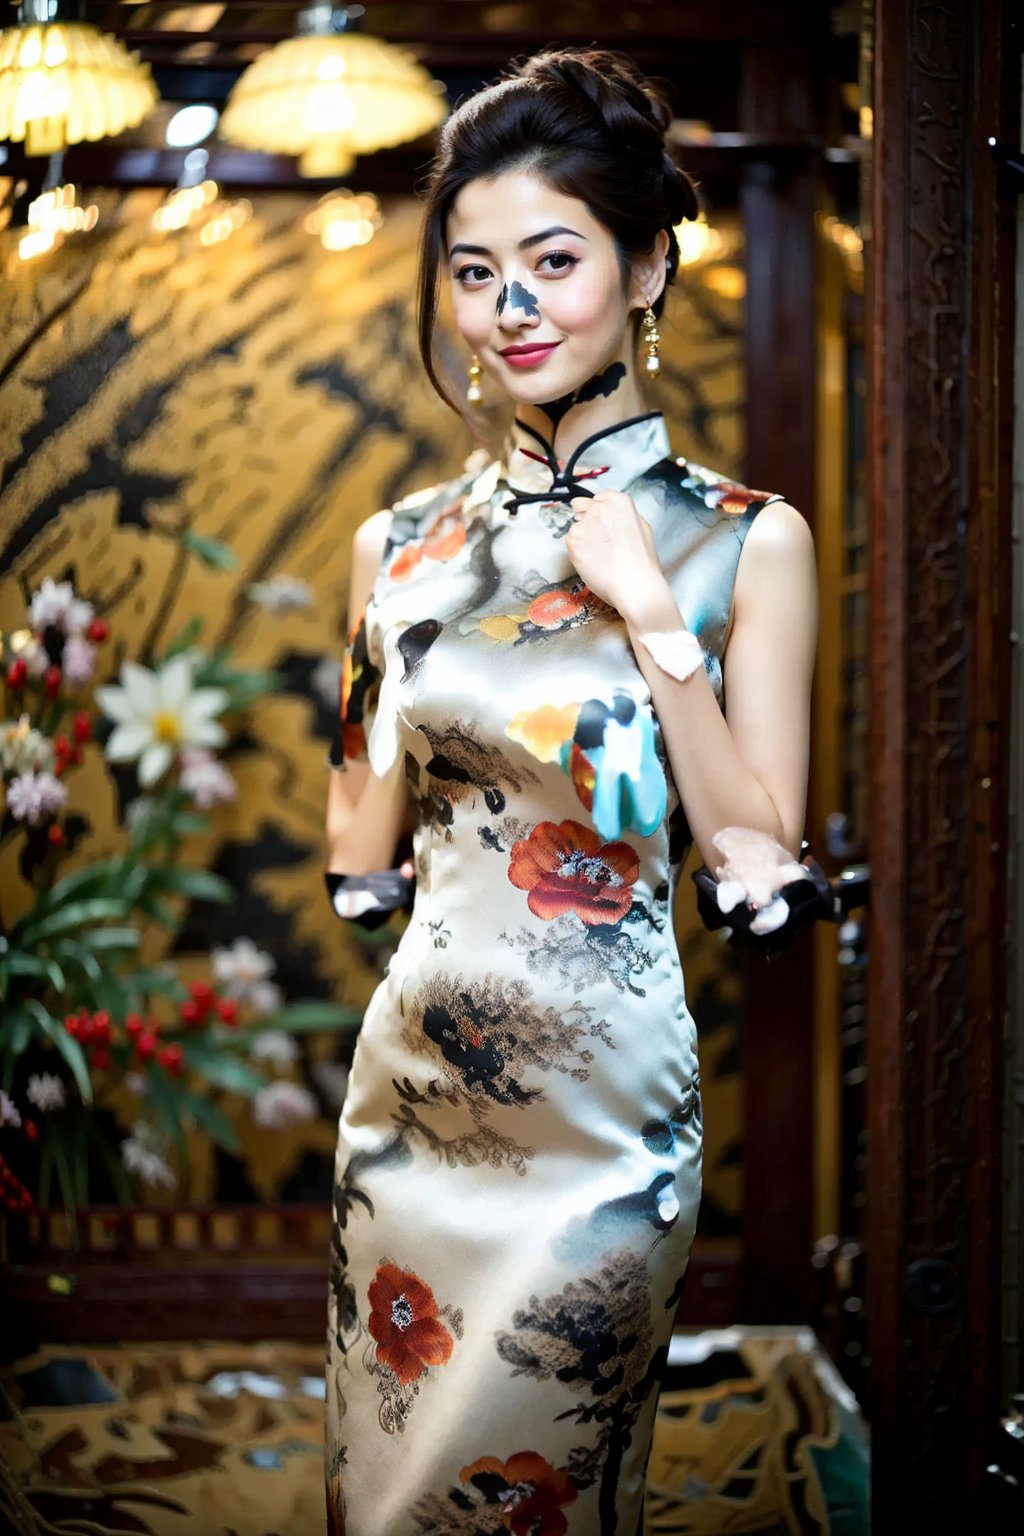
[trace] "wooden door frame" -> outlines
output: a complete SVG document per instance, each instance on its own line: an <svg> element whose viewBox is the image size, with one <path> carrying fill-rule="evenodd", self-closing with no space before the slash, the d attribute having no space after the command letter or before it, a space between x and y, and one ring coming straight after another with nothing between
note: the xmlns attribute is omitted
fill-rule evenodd
<svg viewBox="0 0 1024 1536"><path fill-rule="evenodd" d="M869 996L868 1297L875 1536L915 1529L989 1528L980 1516L999 1405L999 1324L1001 1079L1006 982L1011 490L1015 195L999 172L987 138L1018 141L1020 44L1006 0L876 0L873 46L874 154L868 272L872 601L871 676L873 758L870 825L872 888Z"/></svg>

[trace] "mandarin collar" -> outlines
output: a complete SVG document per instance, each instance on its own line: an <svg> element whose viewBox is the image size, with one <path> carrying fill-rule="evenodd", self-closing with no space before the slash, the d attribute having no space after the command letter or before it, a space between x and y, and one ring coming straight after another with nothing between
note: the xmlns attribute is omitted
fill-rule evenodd
<svg viewBox="0 0 1024 1536"><path fill-rule="evenodd" d="M503 449L500 477L514 493L510 511L530 501L567 500L572 496L591 494L599 489L621 490L638 475L672 453L663 414L653 410L602 429L588 437L564 460L557 457L549 440L517 418L512 421Z"/></svg>

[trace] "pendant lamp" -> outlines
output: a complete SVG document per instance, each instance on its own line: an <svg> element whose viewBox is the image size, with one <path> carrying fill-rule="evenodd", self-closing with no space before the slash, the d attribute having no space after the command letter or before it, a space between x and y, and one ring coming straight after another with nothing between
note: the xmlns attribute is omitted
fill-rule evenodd
<svg viewBox="0 0 1024 1536"><path fill-rule="evenodd" d="M148 66L116 39L83 22L84 9L81 0L21 0L16 24L0 32L0 141L24 142L27 155L51 155L75 143L112 137L140 123L158 105L159 97Z"/></svg>
<svg viewBox="0 0 1024 1536"><path fill-rule="evenodd" d="M351 170L355 157L415 139L441 122L447 113L442 88L408 52L356 30L364 7L337 5L326 0L307 6L299 15L296 35L259 55L235 84L219 124L221 137L243 148L298 156L300 174L307 176L342 176Z"/></svg>

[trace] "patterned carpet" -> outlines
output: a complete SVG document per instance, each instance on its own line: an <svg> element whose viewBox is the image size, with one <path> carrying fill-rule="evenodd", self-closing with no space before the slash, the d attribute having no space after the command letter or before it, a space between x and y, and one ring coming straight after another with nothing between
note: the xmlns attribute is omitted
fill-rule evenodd
<svg viewBox="0 0 1024 1536"><path fill-rule="evenodd" d="M0 1530L23 1536L103 1536L110 1532L135 1532L150 1536L318 1536L323 1529L323 1348L273 1340L253 1345L204 1340L178 1344L44 1346L0 1369ZM675 1338L649 1466L646 1536L867 1536L867 1434L855 1404L809 1332L738 1329Z"/></svg>

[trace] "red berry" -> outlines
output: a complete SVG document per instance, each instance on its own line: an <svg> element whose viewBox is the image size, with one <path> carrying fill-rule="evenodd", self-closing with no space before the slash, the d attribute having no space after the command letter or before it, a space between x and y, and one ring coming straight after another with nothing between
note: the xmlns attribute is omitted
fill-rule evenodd
<svg viewBox="0 0 1024 1536"><path fill-rule="evenodd" d="M64 1026L68 1034L74 1037L78 1037L80 1026L80 1021L77 1015L69 1014L65 1017Z"/></svg>
<svg viewBox="0 0 1024 1536"><path fill-rule="evenodd" d="M233 1026L237 1021L238 1003L233 999L219 999L216 1003L216 1010L223 1023Z"/></svg>
<svg viewBox="0 0 1024 1536"><path fill-rule="evenodd" d="M157 1061L175 1076L181 1075L183 1052L180 1044L172 1043L162 1048L157 1055Z"/></svg>
<svg viewBox="0 0 1024 1536"><path fill-rule="evenodd" d="M157 1047L157 1039L155 1035L147 1031L139 1035L136 1046L139 1057L144 1060L153 1056Z"/></svg>
<svg viewBox="0 0 1024 1536"><path fill-rule="evenodd" d="M206 981L198 980L190 983L188 989L192 998L204 1013L210 1010L214 1002L214 993L212 988Z"/></svg>
<svg viewBox="0 0 1024 1536"><path fill-rule="evenodd" d="M96 1036L109 1037L111 1022L109 1011L102 1009L96 1011L93 1016L93 1023Z"/></svg>
<svg viewBox="0 0 1024 1536"><path fill-rule="evenodd" d="M102 618L94 618L89 625L86 631L87 638L92 641L101 643L109 637L109 625Z"/></svg>
<svg viewBox="0 0 1024 1536"><path fill-rule="evenodd" d="M62 733L55 737L53 744L55 752L62 756L67 756L70 751L70 743L67 736Z"/></svg>
<svg viewBox="0 0 1024 1536"><path fill-rule="evenodd" d="M63 841L64 833L62 826L55 822L48 828L48 839L50 843L56 845Z"/></svg>
<svg viewBox="0 0 1024 1536"><path fill-rule="evenodd" d="M73 727L74 735L77 742L83 743L92 739L92 724L90 715L84 710L80 710L75 713Z"/></svg>
<svg viewBox="0 0 1024 1536"><path fill-rule="evenodd" d="M23 1126L26 1137L31 1141L36 1141L38 1137L38 1128L33 1120L27 1119L23 1121Z"/></svg>
<svg viewBox="0 0 1024 1536"><path fill-rule="evenodd" d="M8 669L6 678L8 686L19 691L24 685L27 675L27 664L24 658L18 657Z"/></svg>
<svg viewBox="0 0 1024 1536"><path fill-rule="evenodd" d="M181 1004L179 1011L182 1022L188 1025L194 1025L202 1019L204 1011L194 999L188 999Z"/></svg>
<svg viewBox="0 0 1024 1536"><path fill-rule="evenodd" d="M92 1066L99 1070L107 1070L110 1066L110 1054L105 1046L99 1046L94 1051L92 1058Z"/></svg>
<svg viewBox="0 0 1024 1536"><path fill-rule="evenodd" d="M51 771L56 778L62 778L66 765L63 760L56 760Z"/></svg>
<svg viewBox="0 0 1024 1536"><path fill-rule="evenodd" d="M50 665L44 675L44 684L47 695L51 698L55 697L61 687L62 675L61 668L57 665Z"/></svg>
<svg viewBox="0 0 1024 1536"><path fill-rule="evenodd" d="M124 1027L128 1035L133 1037L139 1035L143 1028L143 1022L141 1016L137 1013L133 1012L126 1015Z"/></svg>
<svg viewBox="0 0 1024 1536"><path fill-rule="evenodd" d="M79 1028L78 1037L83 1043L89 1043L94 1039L95 1031L95 1026L93 1018L87 1015L84 1019L81 1019Z"/></svg>

